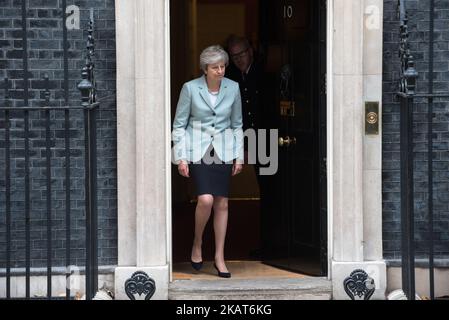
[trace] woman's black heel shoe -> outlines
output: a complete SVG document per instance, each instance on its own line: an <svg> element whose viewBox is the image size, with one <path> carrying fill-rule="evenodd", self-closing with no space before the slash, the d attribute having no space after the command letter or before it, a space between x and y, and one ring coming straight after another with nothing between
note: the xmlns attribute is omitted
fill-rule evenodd
<svg viewBox="0 0 449 320"><path fill-rule="evenodd" d="M227 272L220 272L215 263L214 262L214 266L218 273L218 276L224 278L231 278L231 273Z"/></svg>
<svg viewBox="0 0 449 320"><path fill-rule="evenodd" d="M202 261L198 262L193 262L191 259L191 264L193 268L197 271L199 271L202 267L203 263Z"/></svg>

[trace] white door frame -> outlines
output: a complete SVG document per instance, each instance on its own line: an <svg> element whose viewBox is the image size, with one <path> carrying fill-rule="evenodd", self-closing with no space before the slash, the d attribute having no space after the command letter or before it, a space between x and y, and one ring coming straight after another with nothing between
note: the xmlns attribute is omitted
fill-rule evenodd
<svg viewBox="0 0 449 320"><path fill-rule="evenodd" d="M171 146L171 81L171 63L170 28L170 8L171 0L165 0L165 19L166 23L165 32L165 46L168 50L167 52L165 67L166 80L165 87L168 88L165 92L165 99L166 103L165 110L166 111L165 118L169 122L165 124L166 130L166 146ZM169 269L169 282L173 282L173 250L172 246L173 242L172 237L172 178L171 170L172 164L171 148L166 148L167 165L166 170L166 175L167 179L166 183L167 219L167 254Z"/></svg>
<svg viewBox="0 0 449 320"><path fill-rule="evenodd" d="M333 227L333 184L329 182L333 174L333 134L332 136L333 128L333 77L328 75L333 75L333 66L332 62L333 52L333 1L327 1L326 36L326 51L327 49L326 58L327 62L326 71L326 100L327 104L326 117L327 121L326 125L327 161L327 171L326 175L327 183L327 245L328 269L327 278L331 279L332 268L333 236L332 237Z"/></svg>
<svg viewBox="0 0 449 320"><path fill-rule="evenodd" d="M173 282L172 233L172 214L173 216L171 201L172 180L171 169L171 156L169 148L166 155L168 165L166 169L167 175L166 187L167 191L167 243L170 275L169 276L170 282ZM332 177L333 153L332 133L333 115L332 111L333 101L333 84L332 77L327 76L327 81L327 165L327 180ZM332 253L333 247L332 227L333 189L331 183L327 183L327 230L328 271L327 278L331 280ZM327 62L326 71L329 76L333 74L332 64L333 50L332 52L333 29L333 1L327 1L327 8L326 31L327 42L326 46L327 54L326 58ZM170 49L170 18L169 14L170 10L170 0L165 0L166 10L166 19L167 23L165 37L166 47ZM171 88L170 77L170 60L171 50L168 50L168 56L164 59L167 63L165 64L166 80L166 87ZM165 109L167 113L164 118L171 120L171 101L170 90L165 90L165 100L167 103ZM167 139L166 144L171 146L171 133L168 129L166 133ZM171 129L171 123L167 122L165 127Z"/></svg>
<svg viewBox="0 0 449 320"><path fill-rule="evenodd" d="M115 286L117 299L125 298L124 284L135 271L145 271L157 284L155 299L164 299L168 298L168 284L172 277L172 246L171 167L170 34L170 0L116 0L117 65L118 217L118 265L115 271ZM377 290L373 297L383 298L386 286L386 267L382 257L382 220L381 175L382 153L381 147L382 125L377 136L364 135L364 101L379 101L380 107L378 119L382 119L381 109L382 95L382 36L383 0L327 0L327 183L328 193L328 278L332 280L333 298L348 298L343 289L343 281L356 269L363 269L374 281Z"/></svg>

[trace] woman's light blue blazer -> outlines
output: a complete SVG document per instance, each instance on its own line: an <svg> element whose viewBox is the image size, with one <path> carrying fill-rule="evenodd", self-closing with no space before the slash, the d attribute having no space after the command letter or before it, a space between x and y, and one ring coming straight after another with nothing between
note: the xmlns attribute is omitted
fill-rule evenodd
<svg viewBox="0 0 449 320"><path fill-rule="evenodd" d="M202 159L211 143L218 158L224 162L229 162L235 159L239 162L243 163L243 140L241 99L238 83L226 78L222 78L219 94L215 106L211 106L205 75L184 84L181 91L173 124L172 138L174 145L172 152L173 159L176 164L181 160L186 160L189 162L196 162Z"/></svg>

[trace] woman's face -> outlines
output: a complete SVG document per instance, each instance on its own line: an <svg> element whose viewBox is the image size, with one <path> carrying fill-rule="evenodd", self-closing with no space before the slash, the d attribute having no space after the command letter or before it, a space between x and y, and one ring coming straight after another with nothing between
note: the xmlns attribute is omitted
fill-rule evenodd
<svg viewBox="0 0 449 320"><path fill-rule="evenodd" d="M206 75L208 79L213 80L220 80L224 77L225 73L226 66L223 60L219 62L214 64L210 64L207 66Z"/></svg>

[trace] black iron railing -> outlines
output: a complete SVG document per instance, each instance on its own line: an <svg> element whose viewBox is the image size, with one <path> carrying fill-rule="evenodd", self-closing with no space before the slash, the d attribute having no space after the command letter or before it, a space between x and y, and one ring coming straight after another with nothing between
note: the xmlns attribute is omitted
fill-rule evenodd
<svg viewBox="0 0 449 320"><path fill-rule="evenodd" d="M400 22L400 41L399 56L401 60L401 75L398 94L400 98L400 139L401 149L400 153L401 167L401 244L402 274L402 285L404 292L410 300L415 298L415 269L414 238L414 218L413 177L413 102L418 74L415 69L414 64L413 57L410 52L408 40L409 35L408 26L408 20L404 1L398 0L398 11Z"/></svg>
<svg viewBox="0 0 449 320"><path fill-rule="evenodd" d="M414 186L413 119L414 99L422 99L427 100L427 126L428 142L427 155L428 173L427 208L428 212L427 229L429 284L430 299L435 299L434 254L434 243L435 239L434 224L434 181L433 177L434 163L434 106L434 98L449 98L449 92L434 92L434 44L435 0L429 0L429 37L428 44L429 48L428 57L428 93L416 93L416 85L418 76L413 57L410 51L408 39L409 35L408 20L405 0L398 0L398 11L400 22L400 47L399 54L401 61L401 76L398 94L401 106L400 113L401 131L401 193L402 259L402 283L404 292L410 300L415 299L415 247L414 238L415 234L414 225Z"/></svg>
<svg viewBox="0 0 449 320"><path fill-rule="evenodd" d="M25 176L25 187L23 196L25 205L25 240L26 298L30 298L30 268L31 264L30 251L30 220L32 213L29 208L31 203L30 196L30 132L29 125L30 114L36 114L44 113L45 139L45 148L46 204L47 275L47 298L52 299L52 221L52 147L56 135L54 128L59 125L57 120L51 120L51 118L58 119L57 113L64 113L64 119L60 121L64 123L65 157L66 161L65 165L66 173L64 184L66 197L65 203L66 207L66 265L68 269L71 264L70 252L71 234L71 207L71 175L70 171L71 165L70 132L74 129L70 127L71 115L82 110L84 114L84 121L85 190L86 262L86 297L92 298L97 289L98 264L97 257L97 228L96 179L97 175L96 164L96 114L99 103L88 104L78 107L51 107L46 103L41 107L9 107L7 102L5 107L0 107L3 117L5 156L5 171L6 243L6 299L11 297L11 210L11 140L10 136L11 120L11 114L14 113L14 121L23 121L24 125L23 135L25 160L24 164ZM66 290L67 297L71 296L70 288Z"/></svg>
<svg viewBox="0 0 449 320"><path fill-rule="evenodd" d="M97 192L97 173L96 120L100 102L97 101L94 73L94 58L93 16L92 11L88 31L86 64L82 72L82 80L78 86L82 97L81 106L68 106L68 92L67 81L65 81L66 106L60 107L51 106L49 77L45 76L42 106L33 107L28 105L27 79L24 79L24 105L17 107L12 105L11 86L9 79L4 79L5 100L0 105L0 127L4 133L0 138L0 143L4 148L4 164L5 186L5 211L5 255L6 299L12 299L11 284L12 277L17 276L17 272L12 272L12 227L14 222L12 215L12 195L14 191L17 197L17 190L12 190L12 152L15 148L12 144L23 143L23 167L24 191L20 196L24 203L25 247L24 263L25 267L25 296L16 298L31 298L31 237L32 228L31 223L33 216L31 193L32 189L30 176L31 162L35 160L45 160L45 204L46 252L47 299L55 298L52 291L53 283L53 270L57 268L53 263L54 211L52 204L53 187L52 174L52 156L57 139L63 136L64 142L65 176L63 185L65 196L65 265L67 282L71 276L73 260L71 254L72 191L71 186L73 179L71 169L72 156L71 135L74 130L83 131L84 139L84 152L85 238L85 279L86 299L92 299L98 289ZM30 147L31 136L41 135L43 131L44 151L40 153L33 153ZM24 78L28 73L26 48L24 43ZM35 126L30 126L30 122L38 119L42 125L34 134ZM65 299L72 299L74 294L67 285ZM23 123L23 131L18 133L20 126L11 127L13 123ZM66 29L64 35L65 56L67 58ZM84 128L70 124L83 122ZM65 59L65 73L67 77L67 59Z"/></svg>
<svg viewBox="0 0 449 320"><path fill-rule="evenodd" d="M86 65L83 69L82 76L82 80L78 87L82 95L82 107L84 111L85 141L86 154L85 161L85 184L86 206L86 297L92 298L98 288L98 246L97 231L98 227L97 220L97 197L96 193L97 189L97 178L96 117L96 110L99 105L97 98L96 84L94 74L94 65L93 58L95 53L94 48L95 41L93 36L94 24L92 10L91 13L91 18L89 23L86 61Z"/></svg>

